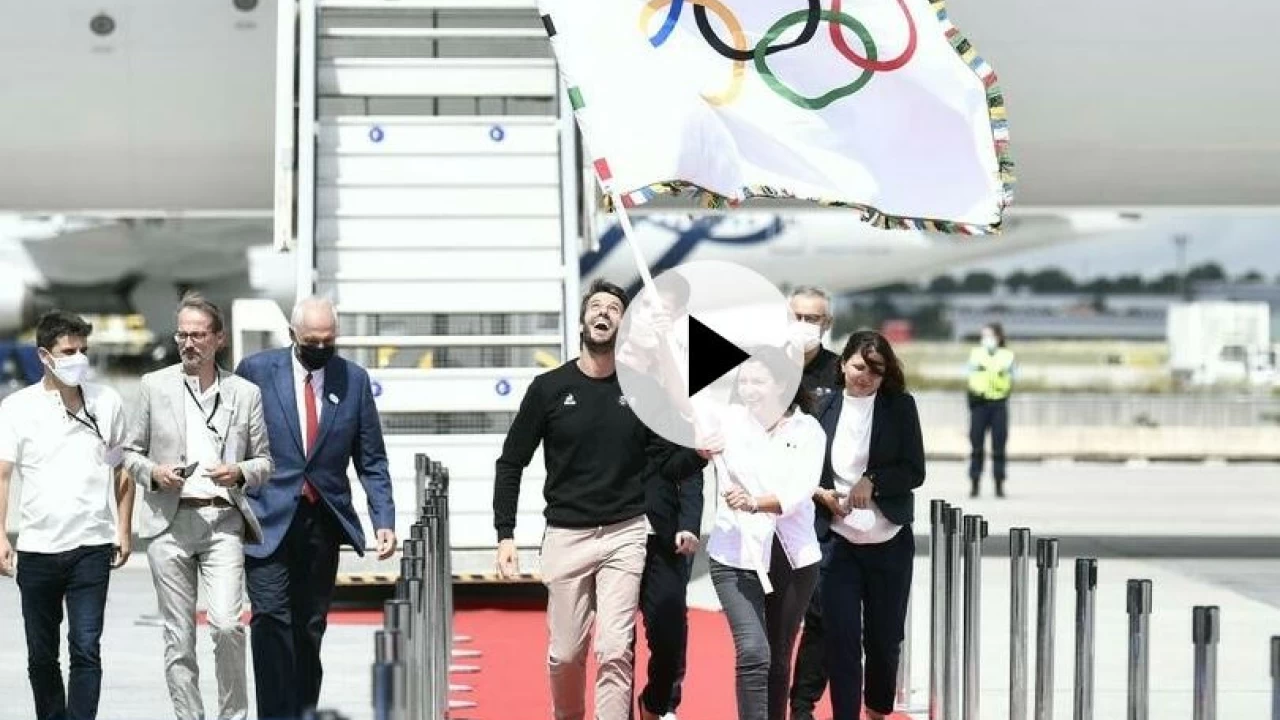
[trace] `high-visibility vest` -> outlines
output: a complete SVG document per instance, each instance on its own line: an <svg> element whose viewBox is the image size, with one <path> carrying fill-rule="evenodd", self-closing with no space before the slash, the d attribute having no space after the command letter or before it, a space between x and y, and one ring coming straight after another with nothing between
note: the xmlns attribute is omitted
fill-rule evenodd
<svg viewBox="0 0 1280 720"><path fill-rule="evenodd" d="M970 371L968 381L969 391L974 395L987 400L1002 400L1009 397L1012 387L1012 370L1015 358L1014 353L1006 348L998 348L994 353L988 352L985 348L979 347L971 351L969 359Z"/></svg>

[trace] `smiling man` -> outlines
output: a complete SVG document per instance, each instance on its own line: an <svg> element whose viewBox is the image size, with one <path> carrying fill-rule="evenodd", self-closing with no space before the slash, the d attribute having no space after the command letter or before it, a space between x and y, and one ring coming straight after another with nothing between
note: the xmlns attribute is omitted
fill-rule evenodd
<svg viewBox="0 0 1280 720"><path fill-rule="evenodd" d="M581 720L585 715L586 650L592 616L596 621L595 652L598 663L594 717L600 720L627 720L630 710L633 662L632 639L647 546L646 483L675 482L697 473L705 463L693 450L680 449L658 438L637 418L625 399L615 371L615 340L628 300L621 287L596 279L583 298L580 315L582 355L536 378L527 390L497 462L493 505L499 544L497 563L501 574L509 578L519 572L514 534L521 477L540 442L543 446L547 477L544 486L546 529L541 552L541 576L548 589L549 667L555 720Z"/></svg>

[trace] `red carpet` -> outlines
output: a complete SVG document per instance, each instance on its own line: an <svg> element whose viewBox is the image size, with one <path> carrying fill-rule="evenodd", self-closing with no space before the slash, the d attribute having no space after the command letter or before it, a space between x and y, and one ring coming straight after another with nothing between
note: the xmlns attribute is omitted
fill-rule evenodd
<svg viewBox="0 0 1280 720"><path fill-rule="evenodd" d="M454 627L457 633L470 636L473 642L463 646L483 651L483 658L458 662L477 665L482 669L478 674L454 676L453 682L471 686L474 692L453 694L453 698L475 701L478 708L459 712L455 717L471 720L543 720L550 717L549 691L545 663L547 636L544 613L536 610L460 610ZM733 647L727 624L720 613L691 610L688 672L682 703L677 712L681 720L728 720L734 716ZM643 686L648 655L642 637L637 648L637 694ZM831 716L825 697L816 717L826 720ZM589 662L588 686L594 679L594 662ZM894 715L895 720L910 720L906 715ZM588 708L592 708L589 691Z"/></svg>
<svg viewBox="0 0 1280 720"><path fill-rule="evenodd" d="M453 693L452 699L477 702L477 708L455 712L458 720L544 720L550 717L550 701L546 667L547 632L544 612L538 609L465 609L456 612L455 632L473 639L458 648L480 650L484 655L477 659L458 659L457 664L479 666L480 673L453 675L451 682L472 687L472 692ZM682 702L677 712L681 720L732 720L736 706L733 671L733 646L727 623L719 612L689 610L690 631L687 674ZM334 610L329 617L329 624L380 626L383 618L379 610ZM641 636L636 650L637 693L644 687L648 654L643 638L643 623L637 623ZM588 658L588 718L591 714L595 663ZM825 696L815 716L821 720L830 720L831 712ZM907 715L895 714L892 720L911 720Z"/></svg>

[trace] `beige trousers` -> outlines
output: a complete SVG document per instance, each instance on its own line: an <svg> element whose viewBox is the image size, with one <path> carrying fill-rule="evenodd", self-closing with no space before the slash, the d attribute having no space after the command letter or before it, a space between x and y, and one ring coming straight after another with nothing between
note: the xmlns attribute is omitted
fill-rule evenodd
<svg viewBox="0 0 1280 720"><path fill-rule="evenodd" d="M201 696L196 648L197 595L204 597L214 649L215 671L218 689L217 718L221 720L244 720L248 714L246 667L246 631L241 619L244 594L243 516L234 508L187 508L179 507L168 530L154 539L148 548L148 557L164 627L166 680L177 720L203 720L206 716Z"/></svg>
<svg viewBox="0 0 1280 720"><path fill-rule="evenodd" d="M585 720L586 656L590 627L595 620L594 650L598 666L595 696L595 720L629 720L634 659L631 645L646 550L647 524L644 516L616 524L588 529L548 528L543 541L541 564L543 581L548 589L548 621L550 636L548 663L555 720Z"/></svg>

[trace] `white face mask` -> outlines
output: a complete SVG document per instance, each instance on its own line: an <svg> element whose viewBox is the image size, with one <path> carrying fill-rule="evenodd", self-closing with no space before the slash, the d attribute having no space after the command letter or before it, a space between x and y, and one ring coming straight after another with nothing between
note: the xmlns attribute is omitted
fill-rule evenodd
<svg viewBox="0 0 1280 720"><path fill-rule="evenodd" d="M986 335L981 336L981 346L989 351L997 349L998 345L997 339L994 336Z"/></svg>
<svg viewBox="0 0 1280 720"><path fill-rule="evenodd" d="M53 364L50 368L59 381L68 386L74 387L81 384L90 370L89 360L85 354L79 352L73 355L53 358Z"/></svg>
<svg viewBox="0 0 1280 720"><path fill-rule="evenodd" d="M794 321L791 328L792 336L798 344L802 344L803 348L806 352L810 351L818 347L821 341L822 330L820 326L804 322Z"/></svg>

